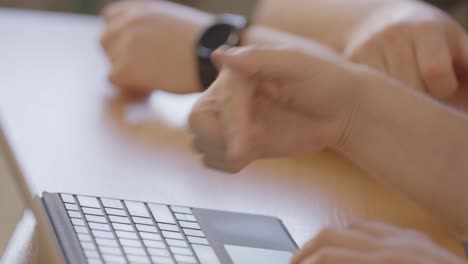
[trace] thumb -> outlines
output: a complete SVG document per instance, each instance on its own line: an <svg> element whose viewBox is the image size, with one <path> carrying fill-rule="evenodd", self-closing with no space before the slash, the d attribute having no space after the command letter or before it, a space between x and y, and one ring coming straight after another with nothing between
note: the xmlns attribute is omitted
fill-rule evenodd
<svg viewBox="0 0 468 264"><path fill-rule="evenodd" d="M229 48L223 47L213 52L212 59L216 65L226 66L247 77L250 78L256 77L269 78L273 77L278 78L291 76L293 74L298 70L300 63L296 63L303 56L299 56L299 52L290 48L284 47L274 47L276 48L266 47L247 46L245 47L235 47Z"/></svg>
<svg viewBox="0 0 468 264"><path fill-rule="evenodd" d="M225 134L227 141L228 148L227 157L230 161L242 160L244 155L248 154L250 151L250 129L252 128L251 124L252 104L251 105L255 90L255 86L252 81L247 79L230 68L223 66L223 67L215 84L220 87L221 114L221 120L225 129Z"/></svg>

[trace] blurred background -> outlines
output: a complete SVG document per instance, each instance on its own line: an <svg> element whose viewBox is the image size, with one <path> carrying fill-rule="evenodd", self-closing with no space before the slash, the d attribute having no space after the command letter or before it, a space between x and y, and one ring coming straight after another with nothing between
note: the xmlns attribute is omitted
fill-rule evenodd
<svg viewBox="0 0 468 264"><path fill-rule="evenodd" d="M101 9L107 4L117 0L0 0L0 7L7 7L22 8L53 11L68 12L73 12L87 14L98 14ZM255 0L176 0L172 2L182 3L186 5L193 6L206 11L217 13L229 12L236 13L248 16L252 12L257 1Z"/></svg>
<svg viewBox="0 0 468 264"><path fill-rule="evenodd" d="M107 4L118 0L0 0L0 7L26 8L29 9L68 12L87 14L97 14ZM202 10L214 13L223 13L227 12L240 14L245 16L250 17L254 11L256 4L261 0L173 0L173 1L198 8ZM428 2L446 10L462 24L468 29L468 0L425 0L423 1Z"/></svg>

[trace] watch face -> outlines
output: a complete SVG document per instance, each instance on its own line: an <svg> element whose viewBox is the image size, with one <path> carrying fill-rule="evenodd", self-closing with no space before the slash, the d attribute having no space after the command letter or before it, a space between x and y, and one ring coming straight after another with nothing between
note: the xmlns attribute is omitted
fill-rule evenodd
<svg viewBox="0 0 468 264"><path fill-rule="evenodd" d="M236 38L238 42L238 38L231 36L232 35L237 34L233 32L234 30L232 26L227 24L218 24L210 28L204 35L200 41L201 46L205 47L211 50L214 50L223 45L233 43Z"/></svg>

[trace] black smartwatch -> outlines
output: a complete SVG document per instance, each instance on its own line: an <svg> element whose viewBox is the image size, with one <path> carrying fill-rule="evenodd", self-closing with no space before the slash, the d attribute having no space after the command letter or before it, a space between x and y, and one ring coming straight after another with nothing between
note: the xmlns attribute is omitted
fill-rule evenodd
<svg viewBox="0 0 468 264"><path fill-rule="evenodd" d="M218 75L218 71L211 60L211 53L221 46L225 45L233 47L240 45L242 32L248 25L247 19L240 15L228 14L223 14L218 16L213 24L207 28L201 36L196 47L196 51L198 62L198 70L200 83L205 91L214 81Z"/></svg>

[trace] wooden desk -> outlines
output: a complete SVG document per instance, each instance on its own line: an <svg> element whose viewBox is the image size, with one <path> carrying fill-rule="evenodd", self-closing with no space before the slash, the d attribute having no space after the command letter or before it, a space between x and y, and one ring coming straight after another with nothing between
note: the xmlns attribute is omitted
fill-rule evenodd
<svg viewBox="0 0 468 264"><path fill-rule="evenodd" d="M237 175L228 175L203 168L197 155L191 150L189 134L186 129L187 114L196 96L174 96L157 93L146 103L132 104L115 96L106 79L108 65L98 44L98 37L101 25L97 18L92 17L6 10L0 10L0 111L12 137L12 142L26 176L33 184L37 193L47 190L123 198L272 215L281 217L297 242L303 244L325 226L342 226L358 218L378 220L419 229L429 233L439 242L461 256L462 248L435 219L403 197L381 186L348 162L330 153L305 158L259 161Z"/></svg>

